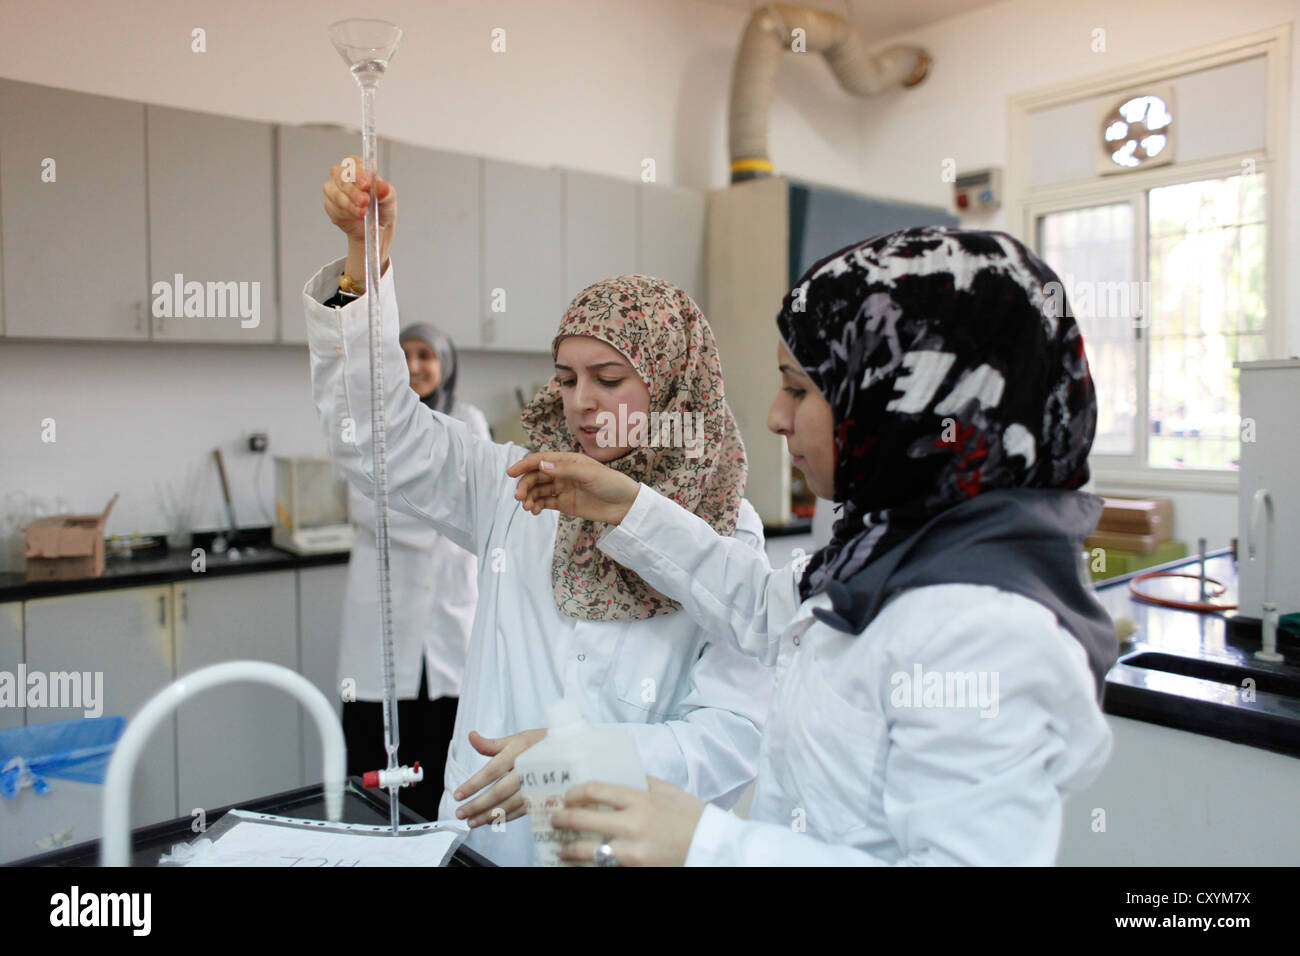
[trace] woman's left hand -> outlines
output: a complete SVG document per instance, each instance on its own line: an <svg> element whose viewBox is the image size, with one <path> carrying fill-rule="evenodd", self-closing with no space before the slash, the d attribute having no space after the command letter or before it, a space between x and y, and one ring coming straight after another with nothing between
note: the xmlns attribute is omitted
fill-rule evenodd
<svg viewBox="0 0 1300 956"><path fill-rule="evenodd" d="M472 829L490 823L504 823L525 815L524 802L520 790L518 776L514 769L514 761L521 753L545 738L547 731L541 727L501 738L488 738L472 730L469 739L472 746L480 753L493 758L457 789L452 797L459 802L477 793L479 796L457 808L457 817L466 820Z"/></svg>
<svg viewBox="0 0 1300 956"><path fill-rule="evenodd" d="M686 861L695 830L707 804L688 793L658 778L648 777L649 791L600 782L581 783L566 793L566 808L552 814L552 824L556 829L600 833L610 845L617 863L623 866L682 866ZM591 863L602 841L583 839L564 845L559 856L566 861ZM605 805L613 810L584 809L594 805Z"/></svg>

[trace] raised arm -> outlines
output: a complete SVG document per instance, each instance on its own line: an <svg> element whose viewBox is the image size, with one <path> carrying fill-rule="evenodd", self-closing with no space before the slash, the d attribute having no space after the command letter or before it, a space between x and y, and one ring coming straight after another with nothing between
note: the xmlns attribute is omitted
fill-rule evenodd
<svg viewBox="0 0 1300 956"><path fill-rule="evenodd" d="M496 503L503 492L505 466L525 453L513 445L495 445L463 422L422 406L410 385L406 358L399 341L399 319L390 254L397 209L395 187L379 178L376 183L379 205L381 278L378 291L381 311L389 507L425 520L458 545L477 553L485 542ZM368 307L369 290L341 307L324 305L338 294L341 274L356 278L364 274L364 218L371 186L359 157L352 156L330 170L330 178L322 187L325 215L347 238L347 257L325 266L305 285L304 295L314 400L332 457L349 482L373 500L374 493Z"/></svg>
<svg viewBox="0 0 1300 956"><path fill-rule="evenodd" d="M477 437L467 424L423 406L410 386L405 356L399 343L399 319L394 287L394 270L391 266L381 278L379 294L382 312L386 434L389 502L392 508L422 519L460 546L477 553L487 537L490 521L506 481L505 468L525 450ZM314 401L332 457L348 481L373 500L373 432L370 409L369 333L365 295L338 309L322 305L337 288L337 277L343 270L343 259L325 266L304 288Z"/></svg>

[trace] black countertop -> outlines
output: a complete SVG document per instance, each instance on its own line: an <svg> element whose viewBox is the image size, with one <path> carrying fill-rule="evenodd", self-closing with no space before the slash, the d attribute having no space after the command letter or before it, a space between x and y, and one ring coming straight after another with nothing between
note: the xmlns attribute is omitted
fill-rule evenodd
<svg viewBox="0 0 1300 956"><path fill-rule="evenodd" d="M1120 660L1107 675L1103 700L1104 712L1300 757L1300 697L1294 694L1300 683L1300 648L1293 637L1279 630L1277 647L1287 658L1281 665L1258 662L1252 655L1260 646L1258 622L1219 613L1202 613L1155 606L1132 597L1128 585L1134 574L1099 584L1096 594L1113 619L1128 617L1137 627L1130 646L1122 645ZM1226 550L1210 553L1206 573L1229 589L1219 600L1235 604L1238 577L1231 554ZM1160 569L1197 574L1198 558L1162 565ZM1252 668L1255 685L1248 689L1241 684L1242 667ZM1157 591L1154 582L1145 582L1144 589ZM1143 662L1158 664L1158 668L1139 665Z"/></svg>
<svg viewBox="0 0 1300 956"><path fill-rule="evenodd" d="M201 577L215 577L348 563L350 552L309 555L299 555L276 548L269 542L269 529L241 532L238 559L228 553L218 554L211 550L212 534L194 536L194 545L204 548L204 572L195 571L192 549L145 551L130 557L111 556L106 558L104 574L99 577L29 582L23 572L0 572L0 602L28 600L38 598L167 583Z"/></svg>

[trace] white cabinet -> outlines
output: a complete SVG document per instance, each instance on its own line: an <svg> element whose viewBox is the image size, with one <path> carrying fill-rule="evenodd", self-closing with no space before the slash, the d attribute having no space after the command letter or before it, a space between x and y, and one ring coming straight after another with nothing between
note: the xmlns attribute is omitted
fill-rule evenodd
<svg viewBox="0 0 1300 956"><path fill-rule="evenodd" d="M75 672L102 680L102 714L132 716L174 677L171 587L160 585L27 600L25 607L26 666L29 673ZM174 818L177 814L175 733L173 721L166 721L150 736L137 765L132 787L131 824L134 828ZM85 707L61 708L28 708L27 724L84 718ZM93 832L75 832L73 843L99 837L98 817L92 812Z"/></svg>
<svg viewBox="0 0 1300 956"><path fill-rule="evenodd" d="M476 349L482 345L481 246L482 159L391 142L389 146L387 174L397 190L400 219L393 250L398 271L395 277L402 325L426 320L446 332L459 349Z"/></svg>
<svg viewBox="0 0 1300 956"><path fill-rule="evenodd" d="M151 106L147 108L148 151L150 316L155 340L244 343L272 342L276 339L278 311L274 267L274 217L271 125L182 110ZM174 286L194 282L202 289L201 315L189 315L190 293L177 302ZM165 300L155 289L156 282L174 290Z"/></svg>
<svg viewBox="0 0 1300 956"><path fill-rule="evenodd" d="M790 520L791 470L785 439L766 428L767 413L780 382L775 366L779 337L774 317L789 286L789 183L782 178L755 179L708 194L707 246L708 304L704 309L717 341L727 401L742 434L749 465L746 496L766 524L783 525Z"/></svg>
<svg viewBox="0 0 1300 956"><path fill-rule="evenodd" d="M4 332L12 337L143 340L148 339L148 308L144 105L5 80L0 81L0 195L3 270Z"/></svg>
<svg viewBox="0 0 1300 956"><path fill-rule="evenodd" d="M1300 510L1297 506L1300 490L1300 445L1296 441L1295 405L1300 391L1300 358L1243 363L1239 370L1241 421L1251 423L1253 439L1241 441L1237 515L1241 553L1247 554L1253 542L1259 559L1239 562L1240 588L1237 613L1254 618L1262 617L1265 596L1282 615L1300 611L1300 561L1295 560L1300 533ZM1270 523L1262 510L1252 543L1251 523L1255 495L1261 489L1269 491L1274 512ZM1274 554L1268 554L1268 537L1271 533L1274 544Z"/></svg>
<svg viewBox="0 0 1300 956"><path fill-rule="evenodd" d="M331 168L350 155L359 155L361 150L360 134L331 127L307 126L280 126L276 128L277 146L276 174L279 236L277 251L280 281L280 341L305 344L307 337L302 298L303 287L322 266L347 254L347 239L329 220L324 210L322 185L329 180ZM385 145L380 142L378 162L381 176L386 179ZM406 225L403 215L395 248L399 250ZM401 184L394 180L401 193Z"/></svg>
<svg viewBox="0 0 1300 956"><path fill-rule="evenodd" d="M680 187L643 183L638 189L640 234L638 271L670 282L687 292L702 310L707 306L705 281L707 198L704 192Z"/></svg>
<svg viewBox="0 0 1300 956"><path fill-rule="evenodd" d="M565 284L563 309L584 288L603 279L638 272L638 187L636 183L588 173L566 171L564 175ZM562 312L555 315L552 325L558 327Z"/></svg>
<svg viewBox="0 0 1300 956"><path fill-rule="evenodd" d="M23 659L23 606L21 602L0 602L0 673L18 674L18 666ZM0 706L0 730L23 726L25 718L24 706L25 697L22 693L22 688L15 688L19 693L12 706Z"/></svg>
<svg viewBox="0 0 1300 956"><path fill-rule="evenodd" d="M1066 801L1058 865L1075 866L1293 866L1300 857L1300 829L1293 825L1295 794L1300 791L1300 759L1168 727L1107 715L1115 739L1112 756L1095 781Z"/></svg>
<svg viewBox="0 0 1300 956"><path fill-rule="evenodd" d="M563 173L493 160L484 161L484 328L483 343L484 349L549 353L565 304L563 285Z"/></svg>
<svg viewBox="0 0 1300 956"><path fill-rule="evenodd" d="M298 603L299 672L325 694L340 717L342 712L340 693L337 686L341 614L348 576L348 564L301 568L297 573ZM319 732L314 722L303 712L303 752L306 784L312 784L322 781L322 751Z"/></svg>
<svg viewBox="0 0 1300 956"><path fill-rule="evenodd" d="M348 576L346 563L297 569L210 578L198 575L187 581L152 587L118 589L0 604L0 670L15 674L24 657L28 674L78 673L101 689L98 705L104 715L134 716L146 701L179 676L213 664L234 660L268 661L305 675L342 712L335 681L341 611ZM321 779L321 749L318 730L294 698L268 686L244 683L214 688L188 701L150 739L135 771L131 822L132 828L296 788ZM99 837L100 787L56 782L60 799L39 805L0 802L0 862L38 853L37 838L72 828L71 843ZM93 701L85 696L76 707L29 709L26 724L82 718ZM24 725L24 711L0 707L0 729Z"/></svg>
<svg viewBox="0 0 1300 956"><path fill-rule="evenodd" d="M220 686L182 704L177 713L179 802L182 813L250 800L302 785L299 704L281 690L260 684L240 683ZM290 570L205 579L174 584L177 607L175 641L178 676L224 661L242 660L264 661L298 669L295 572Z"/></svg>

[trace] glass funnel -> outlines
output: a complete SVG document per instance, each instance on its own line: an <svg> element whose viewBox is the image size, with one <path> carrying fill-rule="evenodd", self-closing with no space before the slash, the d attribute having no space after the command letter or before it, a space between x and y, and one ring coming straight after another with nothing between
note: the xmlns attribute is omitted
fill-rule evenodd
<svg viewBox="0 0 1300 956"><path fill-rule="evenodd" d="M336 22L328 28L328 36L344 61L363 88L374 86L385 71L402 37L402 30L390 22L374 19L355 18Z"/></svg>

